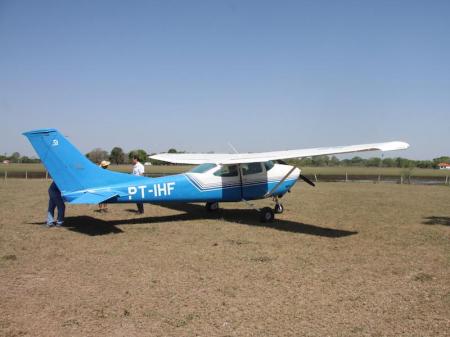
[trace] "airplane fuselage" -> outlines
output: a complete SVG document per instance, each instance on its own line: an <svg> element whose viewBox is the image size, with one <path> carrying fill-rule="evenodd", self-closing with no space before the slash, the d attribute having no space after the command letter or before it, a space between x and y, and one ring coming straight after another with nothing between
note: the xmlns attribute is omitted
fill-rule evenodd
<svg viewBox="0 0 450 337"><path fill-rule="evenodd" d="M226 165L204 164L206 168L202 165L187 173L166 176L155 178L130 176L130 181L114 185L101 186L63 194L64 199L69 202L79 197L86 192L93 193L106 193L110 191L120 192L118 196L107 201L110 203L134 203L141 202L148 203L171 202L227 202L259 199L274 195L281 196L291 189L299 177L300 170L289 165L260 163L252 163L247 165ZM201 172L195 172L199 167ZM290 170L293 171L286 177Z"/></svg>

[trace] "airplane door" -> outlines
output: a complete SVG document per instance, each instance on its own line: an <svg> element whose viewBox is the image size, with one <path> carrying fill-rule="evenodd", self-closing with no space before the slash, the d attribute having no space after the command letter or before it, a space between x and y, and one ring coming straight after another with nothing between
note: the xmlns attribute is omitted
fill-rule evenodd
<svg viewBox="0 0 450 337"><path fill-rule="evenodd" d="M242 197L247 200L259 198L263 196L267 193L268 189L268 184L267 173L263 163L257 162L259 163L252 163L240 164L241 170L242 192Z"/></svg>
<svg viewBox="0 0 450 337"><path fill-rule="evenodd" d="M222 165L220 169L214 172L212 178L215 186L221 186L221 199L224 201L237 201L242 199L242 189L241 176L239 173L239 169L238 165Z"/></svg>

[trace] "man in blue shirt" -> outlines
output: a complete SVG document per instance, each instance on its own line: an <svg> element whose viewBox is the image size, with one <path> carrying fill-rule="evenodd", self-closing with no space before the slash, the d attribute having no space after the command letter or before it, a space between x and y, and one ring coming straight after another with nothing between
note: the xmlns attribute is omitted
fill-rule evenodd
<svg viewBox="0 0 450 337"><path fill-rule="evenodd" d="M47 219L47 227L57 226L61 226L63 224L64 220L65 206L64 201L61 195L61 193L55 182L53 181L48 190L49 198L48 210ZM55 225L54 215L55 209L56 207L58 210L58 215L57 220Z"/></svg>

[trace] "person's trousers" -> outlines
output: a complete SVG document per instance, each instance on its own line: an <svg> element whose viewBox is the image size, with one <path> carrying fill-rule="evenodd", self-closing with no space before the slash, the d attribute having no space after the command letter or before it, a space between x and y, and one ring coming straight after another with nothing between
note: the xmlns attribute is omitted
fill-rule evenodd
<svg viewBox="0 0 450 337"><path fill-rule="evenodd" d="M65 207L64 201L60 198L54 197L50 197L48 207L47 219L47 223L50 224L54 222L54 216L55 208L59 209L58 210L58 214L57 221L59 223L64 223Z"/></svg>
<svg viewBox="0 0 450 337"><path fill-rule="evenodd" d="M137 207L139 213L144 213L144 208L143 203L136 203Z"/></svg>

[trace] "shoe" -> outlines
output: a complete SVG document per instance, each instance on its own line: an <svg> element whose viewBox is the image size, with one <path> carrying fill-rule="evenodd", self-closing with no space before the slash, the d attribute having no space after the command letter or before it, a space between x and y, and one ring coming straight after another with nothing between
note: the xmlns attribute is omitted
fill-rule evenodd
<svg viewBox="0 0 450 337"><path fill-rule="evenodd" d="M57 227L61 227L62 226L64 222L57 222L55 226Z"/></svg>
<svg viewBox="0 0 450 337"><path fill-rule="evenodd" d="M50 227L54 227L56 225L53 223L47 223L46 222L45 227L50 228Z"/></svg>

